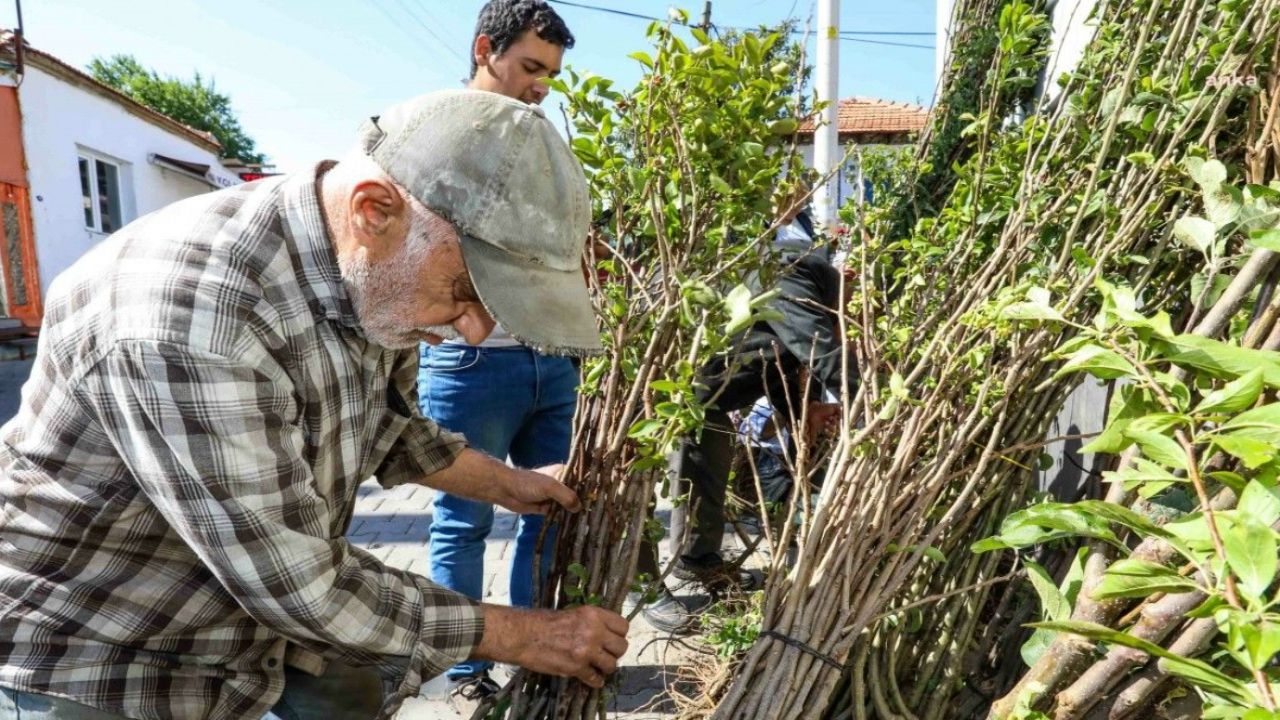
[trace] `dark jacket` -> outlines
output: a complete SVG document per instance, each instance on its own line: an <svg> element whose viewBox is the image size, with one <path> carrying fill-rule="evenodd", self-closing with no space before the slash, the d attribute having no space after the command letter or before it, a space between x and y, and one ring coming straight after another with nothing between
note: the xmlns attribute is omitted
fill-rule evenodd
<svg viewBox="0 0 1280 720"><path fill-rule="evenodd" d="M812 254L791 258L777 279L776 286L781 294L769 305L783 315L781 319L756 324L747 334L762 336L772 335L803 365L809 366L814 379L838 397L841 393L841 371L846 343L841 339L837 312L840 307L840 274L832 265L820 256ZM848 385L851 394L856 391L858 380L853 358L849 357ZM748 338L746 343L753 346L766 337Z"/></svg>

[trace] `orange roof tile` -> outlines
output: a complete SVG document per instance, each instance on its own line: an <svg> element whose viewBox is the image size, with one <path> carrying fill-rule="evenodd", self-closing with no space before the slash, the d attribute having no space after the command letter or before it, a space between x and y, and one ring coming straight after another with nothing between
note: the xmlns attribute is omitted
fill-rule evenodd
<svg viewBox="0 0 1280 720"><path fill-rule="evenodd" d="M888 136L903 140L909 135L920 132L925 127L930 109L908 103L855 97L839 101L838 109L838 121L839 135L842 140L864 138L870 136ZM816 118L812 117L802 121L797 133L802 136L811 136L814 131Z"/></svg>

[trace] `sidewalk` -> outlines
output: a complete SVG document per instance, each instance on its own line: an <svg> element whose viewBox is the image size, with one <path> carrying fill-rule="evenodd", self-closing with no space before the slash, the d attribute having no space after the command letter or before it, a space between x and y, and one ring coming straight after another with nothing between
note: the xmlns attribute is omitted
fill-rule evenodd
<svg viewBox="0 0 1280 720"><path fill-rule="evenodd" d="M371 480L360 487L349 539L354 544L368 550L391 565L429 576L427 539L434 491L418 485L403 485L386 492ZM676 669L689 658L690 652L647 624L640 615L631 624L630 648L612 685L611 717L627 720L658 720L674 717L674 707L666 688L675 681ZM515 531L516 515L499 508L485 552L485 602L508 604L507 576ZM446 703L446 680L439 676L424 685L421 696L407 702L397 716L398 720L458 720L461 716ZM510 677L510 669L501 666L493 674L501 684Z"/></svg>

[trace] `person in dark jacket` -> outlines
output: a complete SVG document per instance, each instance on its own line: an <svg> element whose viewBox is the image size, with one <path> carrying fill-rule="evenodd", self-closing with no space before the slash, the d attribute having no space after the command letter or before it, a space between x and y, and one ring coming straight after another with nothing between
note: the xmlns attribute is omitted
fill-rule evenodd
<svg viewBox="0 0 1280 720"><path fill-rule="evenodd" d="M726 562L720 552L724 534L727 485L734 453L735 429L728 413L749 408L763 395L783 417L808 416L810 428L837 420L839 405L822 401L827 392L839 398L846 383L852 395L857 386L857 374L840 333L838 319L841 291L840 272L829 263L827 250L816 242L812 222L806 212L799 211L785 218L774 243L784 265L774 285L780 292L770 305L781 317L756 323L732 342L733 351L712 359L701 371L698 401L710 404L701 436L684 439L671 468L680 485L676 495L689 494L689 502L673 513L671 535L674 554L678 556L673 573L678 579L698 581L712 590L734 585L751 590L754 578ZM664 588L658 588L658 600L644 609L645 618L658 628L677 632L688 628L688 611ZM659 576L656 548L649 544L641 552L637 570L651 579ZM692 521L687 540L682 546L684 508L691 508Z"/></svg>

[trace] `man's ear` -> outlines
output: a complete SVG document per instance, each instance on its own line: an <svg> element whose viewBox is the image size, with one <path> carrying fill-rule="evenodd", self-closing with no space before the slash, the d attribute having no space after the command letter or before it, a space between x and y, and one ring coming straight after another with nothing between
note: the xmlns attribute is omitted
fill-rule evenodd
<svg viewBox="0 0 1280 720"><path fill-rule="evenodd" d="M473 57L478 68L481 67L488 67L489 61L489 57L493 51L491 38L486 34L483 33L476 36L473 45Z"/></svg>
<svg viewBox="0 0 1280 720"><path fill-rule="evenodd" d="M350 214L353 233L356 239L361 245L378 250L385 246L388 240L403 236L407 228L407 204L395 186L383 179L366 179L356 184L352 190L350 202Z"/></svg>

